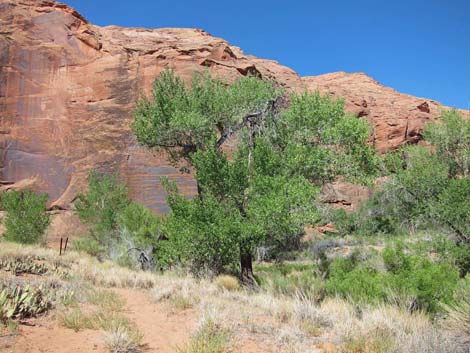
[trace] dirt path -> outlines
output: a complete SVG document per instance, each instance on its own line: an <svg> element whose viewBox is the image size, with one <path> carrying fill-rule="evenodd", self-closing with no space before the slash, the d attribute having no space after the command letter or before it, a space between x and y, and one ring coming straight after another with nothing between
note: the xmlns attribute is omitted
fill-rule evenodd
<svg viewBox="0 0 470 353"><path fill-rule="evenodd" d="M127 289L115 289L126 301L124 314L136 324L139 330L144 336L143 342L144 344L143 352L154 353L175 353L178 347L183 346L188 340L197 323L197 319L193 310L178 311L177 313L171 313L164 304L154 303L151 301L148 294L142 291Z"/></svg>
<svg viewBox="0 0 470 353"><path fill-rule="evenodd" d="M124 298L126 302L123 313L134 322L143 336L143 353L175 353L178 347L183 346L188 340L197 322L194 311L190 310L180 311L173 313L163 304L153 303L146 292L132 289L114 289L114 291ZM17 336L0 337L0 353L107 353L103 340L105 333L101 331L91 330L84 330L79 332L59 326L56 319L51 315L30 321L34 326L19 325Z"/></svg>

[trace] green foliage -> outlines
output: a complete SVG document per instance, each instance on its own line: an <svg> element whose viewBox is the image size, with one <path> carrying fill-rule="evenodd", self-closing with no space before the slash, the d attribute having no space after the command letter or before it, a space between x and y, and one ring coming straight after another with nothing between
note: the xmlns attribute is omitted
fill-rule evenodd
<svg viewBox="0 0 470 353"><path fill-rule="evenodd" d="M145 207L130 200L125 185L119 182L116 176L109 175L92 172L89 177L89 188L88 192L79 196L76 205L76 211L81 219L91 226L91 236L80 238L74 242L74 248L78 251L83 251L93 256L109 258L126 267L137 267L139 263L139 256L143 250L148 257L152 258L154 249L161 236L161 221ZM141 267L145 266L141 262Z"/></svg>
<svg viewBox="0 0 470 353"><path fill-rule="evenodd" d="M456 235L461 242L470 242L470 181L469 177L470 155L470 122L466 120L456 111L448 111L443 113L441 122L426 125L424 135L426 140L432 144L432 148L414 146L403 148L384 157L383 161L384 169L391 175L389 181L366 202L359 211L351 215L334 214L333 220L337 221L339 230L343 234L357 233L367 235L397 234L426 229L447 229Z"/></svg>
<svg viewBox="0 0 470 353"><path fill-rule="evenodd" d="M342 175L351 181L375 174L378 160L374 152L366 143L371 131L366 121L344 113L344 103L340 100L333 100L327 96L323 96L318 93L310 94L304 93L291 95L291 105L283 115L283 119L276 125L276 143L283 149L285 154L280 157L286 161L289 172L303 175L312 181L318 184L333 180L337 175Z"/></svg>
<svg viewBox="0 0 470 353"><path fill-rule="evenodd" d="M433 250L439 255L440 259L454 265L459 269L460 277L464 278L470 271L470 244L461 242L457 244L454 242L449 240L443 237L436 239L433 243Z"/></svg>
<svg viewBox="0 0 470 353"><path fill-rule="evenodd" d="M161 220L153 214L149 209L135 202L129 202L129 204L119 213L117 221L118 227L128 233L135 243L136 246L144 247L147 246L153 246L161 237Z"/></svg>
<svg viewBox="0 0 470 353"><path fill-rule="evenodd" d="M30 190L21 192L13 190L3 194L1 198L2 207L7 213L4 223L6 229L5 234L5 239L15 242L26 244L38 243L43 235L50 222L49 216L46 211L47 195L39 195Z"/></svg>
<svg viewBox="0 0 470 353"><path fill-rule="evenodd" d="M165 225L165 232L168 237L168 241L164 241L159 244L157 253L161 264L166 267L180 263L190 268L196 274L203 274L205 270L220 274L225 267L235 266L239 254L240 220L239 215L236 209L227 207L221 207L220 203L210 194L202 199L197 198L190 200L176 196L169 202L173 212L169 216Z"/></svg>
<svg viewBox="0 0 470 353"><path fill-rule="evenodd" d="M123 211L129 202L128 196L128 192L124 184L120 183L115 175L101 174L93 170L88 177L88 192L84 194L79 195L75 204L75 208L81 220L93 225L93 236L100 242L104 241L104 238L110 235L111 231L116 230L119 213Z"/></svg>
<svg viewBox="0 0 470 353"><path fill-rule="evenodd" d="M438 227L449 228L464 238L468 236L470 215L469 196L469 179L449 179L449 167L438 155L422 147L408 147L401 151L401 164L404 169L395 169L394 174L381 190L374 193L370 199L365 202L357 212L349 215L338 213L334 214L333 221L337 222L339 231L344 234L356 233L366 235L381 235L400 234L421 229L426 229Z"/></svg>
<svg viewBox="0 0 470 353"><path fill-rule="evenodd" d="M470 119L464 119L458 111L453 110L443 112L442 117L442 121L438 123L433 122L425 125L424 136L426 140L435 146L437 155L445 161L449 166L451 176L459 175L468 178L470 175Z"/></svg>
<svg viewBox="0 0 470 353"><path fill-rule="evenodd" d="M191 153L214 145L222 131L227 132L235 127L245 115L263 108L267 101L273 99L279 95L278 91L270 82L259 80L254 77L243 77L230 86L218 79L212 78L208 72L194 74L190 87L186 86L183 81L171 70L165 69L154 83L151 98L142 97L138 102L132 127L139 141L150 147L156 147L166 150L176 163L182 159L189 161Z"/></svg>
<svg viewBox="0 0 470 353"><path fill-rule="evenodd" d="M357 257L336 259L329 268L330 275L325 284L326 292L330 295L340 295L358 302L374 302L383 301L396 302L397 298L406 298L409 310L421 309L433 313L439 310L439 303L450 303L453 299L453 294L458 282L458 270L447 262L440 262L434 263L425 257L406 254L403 245L398 244L394 247L387 247L382 254L386 270L385 273L370 266L367 262L359 261Z"/></svg>
<svg viewBox="0 0 470 353"><path fill-rule="evenodd" d="M393 247L389 247L385 248L382 254L383 259L386 270L394 274L396 274L401 271L410 271L412 267L411 258L410 256L405 255L404 250L404 245L399 242Z"/></svg>
<svg viewBox="0 0 470 353"><path fill-rule="evenodd" d="M96 238L86 236L75 240L73 243L74 250L78 252L83 252L88 254L92 256L99 257L103 255L106 251L106 247L101 243L95 239Z"/></svg>
<svg viewBox="0 0 470 353"><path fill-rule="evenodd" d="M444 224L448 225L452 230L458 234L461 239L470 242L470 178L465 178L461 179L450 180L447 185L438 196L436 202L435 201L436 212L440 221Z"/></svg>
<svg viewBox="0 0 470 353"><path fill-rule="evenodd" d="M415 299L411 304L411 308L423 309L432 313L438 311L440 302L447 303L451 302L453 293L458 281L458 273L455 268L446 263L434 263L426 258L412 257L413 265L409 271L405 268L400 270L395 274L388 277L389 283L392 289L399 293L402 293L410 297Z"/></svg>
<svg viewBox="0 0 470 353"><path fill-rule="evenodd" d="M382 282L383 278L379 272L371 268L361 267L354 268L349 270L349 265L343 262L347 260L337 260L331 264L329 279L325 282L325 289L328 294L333 296L338 295L352 300L356 302L376 302L385 299L386 293Z"/></svg>

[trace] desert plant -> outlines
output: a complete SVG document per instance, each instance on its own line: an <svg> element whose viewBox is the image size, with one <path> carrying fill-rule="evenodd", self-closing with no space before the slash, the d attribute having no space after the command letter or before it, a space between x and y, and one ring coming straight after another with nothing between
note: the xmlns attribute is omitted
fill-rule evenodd
<svg viewBox="0 0 470 353"><path fill-rule="evenodd" d="M40 195L28 190L22 191L12 190L1 195L1 201L2 207L7 213L4 223L6 228L5 235L5 239L15 242L26 244L38 243L42 237L50 222L49 215L46 211L46 204L48 197L47 195Z"/></svg>
<svg viewBox="0 0 470 353"><path fill-rule="evenodd" d="M52 300L42 286L36 287L25 285L20 285L11 283L11 284L6 286L4 285L0 287L0 321L5 322L9 320L25 318L38 315L48 310L51 306Z"/></svg>

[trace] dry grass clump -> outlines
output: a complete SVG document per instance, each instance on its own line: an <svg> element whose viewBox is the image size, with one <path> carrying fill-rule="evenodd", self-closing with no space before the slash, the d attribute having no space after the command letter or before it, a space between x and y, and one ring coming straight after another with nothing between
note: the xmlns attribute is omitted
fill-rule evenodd
<svg viewBox="0 0 470 353"><path fill-rule="evenodd" d="M112 353L136 353L140 352L140 344L141 338L135 336L130 333L128 329L124 327L117 327L107 334L105 338L105 344L108 350Z"/></svg>
<svg viewBox="0 0 470 353"><path fill-rule="evenodd" d="M214 283L216 284L218 288L223 289L229 291L237 291L240 289L240 285L239 281L236 277L229 275L219 275L214 279Z"/></svg>
<svg viewBox="0 0 470 353"><path fill-rule="evenodd" d="M229 353L233 352L232 347L230 330L224 328L214 316L206 314L201 321L199 327L188 344L183 347L178 349L178 353Z"/></svg>
<svg viewBox="0 0 470 353"><path fill-rule="evenodd" d="M440 325L447 331L449 335L453 337L458 344L463 347L470 347L470 297L467 296L461 300L458 304L450 305L445 305L444 309L446 313L446 318Z"/></svg>
<svg viewBox="0 0 470 353"><path fill-rule="evenodd" d="M445 332L438 329L425 314L420 312L410 313L397 307L387 305L366 307L359 309L342 300L330 300L320 305L318 309L323 317L329 317L331 325L331 330L338 338L342 342L341 347L342 351L354 353L356 352L369 353L375 352L382 353L388 352L392 353L425 352L454 353L463 352Z"/></svg>

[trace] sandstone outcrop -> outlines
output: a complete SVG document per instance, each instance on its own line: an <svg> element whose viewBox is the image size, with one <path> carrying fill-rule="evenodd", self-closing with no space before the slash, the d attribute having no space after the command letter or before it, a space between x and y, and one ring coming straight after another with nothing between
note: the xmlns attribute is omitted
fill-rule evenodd
<svg viewBox="0 0 470 353"><path fill-rule="evenodd" d="M378 151L385 152L395 149L405 143L417 143L422 139L421 132L425 123L440 116L442 109L446 108L436 101L417 97L401 93L389 87L385 87L370 77L362 73L354 73L337 72L322 75L302 78L309 90L318 91L339 98L344 98L346 110L366 119L370 122L373 128L373 144ZM468 111L463 113L467 115Z"/></svg>
<svg viewBox="0 0 470 353"><path fill-rule="evenodd" d="M434 101L412 97L382 86L365 75L339 73L302 78L290 69L270 60L260 59L243 53L241 49L198 29L149 29L94 26L69 6L50 0L0 0L0 177L4 189L18 186L31 185L38 191L49 193L51 207L67 209L78 193L85 187L87 174L92 169L119 173L130 188L134 198L158 212L165 211L164 195L159 185L158 177L164 175L177 180L183 192L190 194L194 192L194 184L190 176L181 174L168 163L164 155L151 153L137 144L129 128L135 101L140 95L148 93L155 77L167 66L174 68L177 74L188 80L194 72L208 68L214 74L231 81L241 75L254 74L275 80L278 84L292 90L319 90L339 97L345 96L347 109L370 120L374 127L374 145L382 152L405 143L418 141L423 123L439 114L440 105Z"/></svg>

